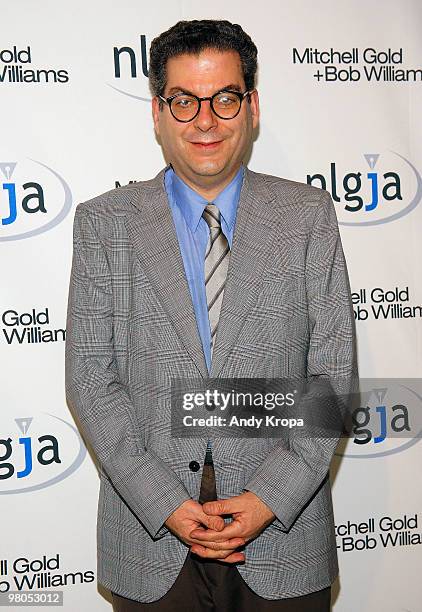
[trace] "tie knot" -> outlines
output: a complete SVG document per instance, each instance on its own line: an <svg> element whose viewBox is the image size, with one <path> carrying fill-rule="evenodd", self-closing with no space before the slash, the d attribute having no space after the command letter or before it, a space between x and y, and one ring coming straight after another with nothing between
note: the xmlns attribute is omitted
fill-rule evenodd
<svg viewBox="0 0 422 612"><path fill-rule="evenodd" d="M220 211L216 205L212 204L207 204L203 212L202 216L205 220L210 228L221 228L221 215Z"/></svg>

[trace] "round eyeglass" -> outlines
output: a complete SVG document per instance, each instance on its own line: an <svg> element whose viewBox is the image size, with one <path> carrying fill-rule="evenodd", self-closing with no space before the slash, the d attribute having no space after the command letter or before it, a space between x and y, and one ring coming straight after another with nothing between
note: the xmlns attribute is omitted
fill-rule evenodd
<svg viewBox="0 0 422 612"><path fill-rule="evenodd" d="M222 90L209 97L199 97L193 94L178 93L166 98L160 95L158 97L169 106L170 112L175 119L180 122L187 122L191 121L199 114L202 101L210 101L210 106L215 115L221 119L226 120L232 119L237 116L240 111L242 103L245 97L251 94L255 90L250 90L243 93L229 90Z"/></svg>

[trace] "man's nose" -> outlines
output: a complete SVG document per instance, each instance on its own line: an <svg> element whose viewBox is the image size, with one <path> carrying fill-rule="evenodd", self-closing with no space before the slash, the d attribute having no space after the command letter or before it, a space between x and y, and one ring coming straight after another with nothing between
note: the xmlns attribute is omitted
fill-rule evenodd
<svg viewBox="0 0 422 612"><path fill-rule="evenodd" d="M195 123L196 127L202 131L207 131L212 128L217 126L217 117L211 109L211 105L209 100L201 101L201 106L200 111L195 119Z"/></svg>

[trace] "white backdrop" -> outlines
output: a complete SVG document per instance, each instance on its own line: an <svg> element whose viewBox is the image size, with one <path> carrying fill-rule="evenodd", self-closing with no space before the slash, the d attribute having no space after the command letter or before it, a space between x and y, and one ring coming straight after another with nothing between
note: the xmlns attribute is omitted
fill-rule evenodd
<svg viewBox="0 0 422 612"><path fill-rule="evenodd" d="M0 591L63 590L65 611L111 611L108 593L97 590L95 528L98 485L97 472L78 434L64 398L64 332L71 257L73 212L77 203L123 183L153 177L164 163L153 134L147 79L143 74L142 39L148 50L151 39L181 18L226 18L241 24L259 48L259 82L262 117L249 168L323 186L333 193L354 295L361 377L418 378L422 361L420 262L422 254L419 228L422 220L422 40L422 5L416 0L374 3L352 0L285 3L269 0L259 5L215 0L202 9L197 1L166 0L149 5L129 0L18 1L3 6L0 24L0 99L1 117L0 162L0 238L2 279L0 297L1 410L0 417ZM334 588L334 612L401 612L421 610L422 500L420 481L421 444L415 443L413 422L407 438L376 441L382 404L389 431L393 414L388 382L368 399L372 438L365 444L349 443L334 460L332 475L341 575ZM402 404L420 401L415 394L416 380L401 384ZM116 75L114 49L128 48L119 54L120 76Z"/></svg>

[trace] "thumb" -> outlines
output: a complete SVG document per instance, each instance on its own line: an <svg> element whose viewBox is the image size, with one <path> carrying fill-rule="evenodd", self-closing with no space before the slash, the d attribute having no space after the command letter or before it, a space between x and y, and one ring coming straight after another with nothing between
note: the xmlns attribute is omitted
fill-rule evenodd
<svg viewBox="0 0 422 612"><path fill-rule="evenodd" d="M204 513L211 515L217 515L230 514L236 511L235 505L230 498L225 500L219 500L207 502L203 504L202 508Z"/></svg>
<svg viewBox="0 0 422 612"><path fill-rule="evenodd" d="M215 516L209 515L201 511L199 518L200 522L210 529L217 531L221 531L225 526L224 519L220 516Z"/></svg>

